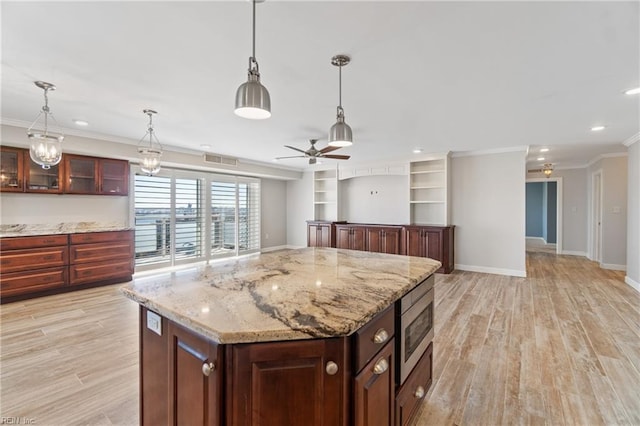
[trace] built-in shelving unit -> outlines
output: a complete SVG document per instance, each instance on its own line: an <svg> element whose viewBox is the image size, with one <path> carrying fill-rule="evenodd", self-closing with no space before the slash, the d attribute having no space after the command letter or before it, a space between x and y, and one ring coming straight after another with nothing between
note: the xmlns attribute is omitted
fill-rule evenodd
<svg viewBox="0 0 640 426"><path fill-rule="evenodd" d="M314 220L319 220L334 221L338 220L338 176L336 168L335 169L322 170L314 171L314 176L313 185L314 195L313 199L314 205Z"/></svg>
<svg viewBox="0 0 640 426"><path fill-rule="evenodd" d="M439 225L444 226L449 225L449 194L449 159L448 155L440 156L412 162L410 164L409 180L410 196L410 222L416 224L422 224Z"/></svg>

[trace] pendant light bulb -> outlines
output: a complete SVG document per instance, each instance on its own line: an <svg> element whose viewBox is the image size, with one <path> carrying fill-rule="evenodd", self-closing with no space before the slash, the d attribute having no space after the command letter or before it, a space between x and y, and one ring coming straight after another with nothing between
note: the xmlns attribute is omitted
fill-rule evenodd
<svg viewBox="0 0 640 426"><path fill-rule="evenodd" d="M155 111L150 109L146 109L142 111L149 116L149 121L147 131L138 144L138 152L140 160L140 167L142 172L150 176L157 174L160 171L161 167L160 159L163 153L162 146L155 135L152 119L153 115L158 113Z"/></svg>
<svg viewBox="0 0 640 426"><path fill-rule="evenodd" d="M55 123L56 127L59 127L48 106L48 92L56 89L55 85L41 81L37 81L33 83L38 87L44 90L44 97L45 103L36 119L31 125L27 131L27 135L30 140L30 158L44 169L47 169L60 163L62 156L62 142L65 136L61 133L55 133L49 130L49 121L51 120ZM44 122L43 126L38 126L38 122L42 116ZM37 126L43 128L43 130L36 130Z"/></svg>
<svg viewBox="0 0 640 426"><path fill-rule="evenodd" d="M238 89L236 93L235 110L235 114L241 117L251 119L265 119L271 116L271 109L270 96L268 90L261 83L258 63L256 59L255 50L255 12L256 0L252 0L253 21L252 32L252 55L249 59L248 76L247 82L243 83Z"/></svg>
<svg viewBox="0 0 640 426"><path fill-rule="evenodd" d="M352 145L353 141L352 131L349 125L345 122L344 111L342 107L341 96L341 68L350 62L350 57L345 55L335 55L331 61L332 65L339 67L339 104L337 108L337 114L336 123L330 128L328 142L328 146L339 147L347 147Z"/></svg>

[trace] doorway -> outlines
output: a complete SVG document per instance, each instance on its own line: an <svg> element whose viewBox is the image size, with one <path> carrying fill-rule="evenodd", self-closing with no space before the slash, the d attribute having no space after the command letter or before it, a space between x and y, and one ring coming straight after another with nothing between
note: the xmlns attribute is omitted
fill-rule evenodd
<svg viewBox="0 0 640 426"><path fill-rule="evenodd" d="M592 233L591 260L601 263L602 259L601 260L602 251L601 249L602 243L602 171L598 170L592 174Z"/></svg>
<svg viewBox="0 0 640 426"><path fill-rule="evenodd" d="M562 198L562 177L546 178L526 179L526 202L526 249L534 251L544 251L558 254L562 254Z"/></svg>

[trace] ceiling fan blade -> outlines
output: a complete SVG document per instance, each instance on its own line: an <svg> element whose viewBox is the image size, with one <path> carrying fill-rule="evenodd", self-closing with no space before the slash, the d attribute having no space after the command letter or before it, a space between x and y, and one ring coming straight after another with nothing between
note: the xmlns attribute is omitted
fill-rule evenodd
<svg viewBox="0 0 640 426"><path fill-rule="evenodd" d="M319 151L319 153L323 154L326 153L339 149L341 147L331 146L327 146Z"/></svg>
<svg viewBox="0 0 640 426"><path fill-rule="evenodd" d="M322 158L338 159L342 160L346 160L350 158L350 156L348 155L322 155Z"/></svg>
<svg viewBox="0 0 640 426"><path fill-rule="evenodd" d="M276 157L277 160L283 159L298 158L305 158L308 156L304 155L300 155L302 156L290 156L280 157Z"/></svg>
<svg viewBox="0 0 640 426"><path fill-rule="evenodd" d="M302 153L305 154L307 153L305 151L295 147L287 145L284 146L286 147Z"/></svg>

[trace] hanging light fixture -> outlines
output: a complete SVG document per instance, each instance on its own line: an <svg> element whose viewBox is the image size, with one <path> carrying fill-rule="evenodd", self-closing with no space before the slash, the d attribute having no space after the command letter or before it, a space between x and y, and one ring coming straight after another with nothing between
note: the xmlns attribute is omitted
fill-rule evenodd
<svg viewBox="0 0 640 426"><path fill-rule="evenodd" d="M144 109L143 112L149 117L149 121L147 131L138 144L138 151L140 159L140 166L142 171L150 176L158 173L161 169L160 158L162 155L162 146L155 135L152 120L153 115L158 113L156 111L149 109Z"/></svg>
<svg viewBox="0 0 640 426"><path fill-rule="evenodd" d="M337 108L337 119L335 124L331 128L329 132L328 145L336 147L344 147L351 146L353 142L352 131L349 125L345 122L344 113L341 100L341 71L343 66L347 65L350 61L350 57L345 55L335 55L331 61L332 65L339 67L339 104Z"/></svg>
<svg viewBox="0 0 640 426"><path fill-rule="evenodd" d="M551 163L548 163L544 164L543 172L545 176L545 177L549 178L551 175L553 171L553 166Z"/></svg>
<svg viewBox="0 0 640 426"><path fill-rule="evenodd" d="M235 114L244 118L253 119L265 119L271 117L270 106L270 96L268 91L261 83L258 63L256 59L255 50L255 14L256 0L252 0L253 15L252 40L252 55L249 59L248 80L239 87L236 94L235 109Z"/></svg>
<svg viewBox="0 0 640 426"><path fill-rule="evenodd" d="M48 92L56 89L55 85L41 81L37 81L33 83L38 87L44 90L44 96L45 104L36 118L27 131L28 138L30 139L30 156L33 161L38 164L45 170L60 163L62 156L62 149L61 144L64 138L62 133L56 133L49 131L49 120L50 118L58 129L60 127L50 111L48 104ZM33 129L44 114L44 130L37 130Z"/></svg>

